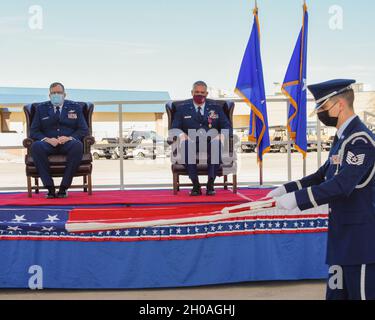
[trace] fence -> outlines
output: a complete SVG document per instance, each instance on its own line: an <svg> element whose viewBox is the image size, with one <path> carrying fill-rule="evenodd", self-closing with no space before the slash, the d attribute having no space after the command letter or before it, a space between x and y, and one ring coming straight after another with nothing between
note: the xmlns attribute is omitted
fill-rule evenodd
<svg viewBox="0 0 375 320"><path fill-rule="evenodd" d="M119 147L119 185L95 185L95 188L120 188L120 190L124 190L126 188L135 187L134 185L125 185L124 172L125 167L124 162L124 155L123 151L125 146L123 131L124 114L123 113L126 109L126 105L136 105L165 104L169 101L161 100L157 101L100 101L94 102L94 106L109 106L118 105L118 118L119 142L115 144L106 144L106 146ZM322 147L321 126L319 121L317 121L316 129L317 135L317 168L321 166L322 162ZM292 180L292 142L288 132L287 153L287 159L288 181ZM136 187L170 187L172 185L162 184L148 184L144 185L136 185ZM24 104L16 103L11 104L1 104L2 107L13 108L22 108ZM13 146L1 147L0 145L0 150L18 150L23 149L23 146ZM21 190L25 190L24 185L19 187L5 188L0 188L0 191ZM270 100L273 102L285 102L287 108L290 106L286 98L278 98ZM306 175L306 161L302 159L303 163L303 174ZM246 102L242 99L230 99L230 100L238 103ZM250 182L246 182L241 185L253 185L258 183ZM271 183L280 184L285 183L286 181L274 181ZM374 117L374 115L369 113L366 116L366 122L370 117ZM262 177L260 174L260 184L263 184ZM314 100L308 99L309 103Z"/></svg>

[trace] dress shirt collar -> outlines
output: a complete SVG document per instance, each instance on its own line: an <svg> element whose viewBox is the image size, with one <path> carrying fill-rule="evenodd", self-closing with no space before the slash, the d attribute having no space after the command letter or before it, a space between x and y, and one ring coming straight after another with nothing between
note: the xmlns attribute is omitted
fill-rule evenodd
<svg viewBox="0 0 375 320"><path fill-rule="evenodd" d="M345 130L349 125L357 116L358 115L353 115L353 116L346 120L341 126L338 130L337 133L338 138L341 139L342 136Z"/></svg>

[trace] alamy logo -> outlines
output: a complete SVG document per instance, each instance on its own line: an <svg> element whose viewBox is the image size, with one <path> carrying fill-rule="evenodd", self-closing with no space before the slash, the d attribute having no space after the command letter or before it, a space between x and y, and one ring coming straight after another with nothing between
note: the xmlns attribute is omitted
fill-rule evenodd
<svg viewBox="0 0 375 320"><path fill-rule="evenodd" d="M34 5L29 7L29 15L30 13L29 21L28 25L31 30L42 30L43 28L43 9L41 6L37 5Z"/></svg>
<svg viewBox="0 0 375 320"><path fill-rule="evenodd" d="M41 266L37 265L33 265L32 267L31 265L28 271L29 274L32 275L29 279L28 284L30 290L42 290L43 288L43 270Z"/></svg>
<svg viewBox="0 0 375 320"><path fill-rule="evenodd" d="M343 290L343 270L341 266L331 266L329 269L330 278L329 279L328 285L331 290Z"/></svg>
<svg viewBox="0 0 375 320"><path fill-rule="evenodd" d="M329 20L329 28L332 30L343 30L344 26L344 11L342 7L338 5L334 5L329 8L329 13L331 16L331 18Z"/></svg>

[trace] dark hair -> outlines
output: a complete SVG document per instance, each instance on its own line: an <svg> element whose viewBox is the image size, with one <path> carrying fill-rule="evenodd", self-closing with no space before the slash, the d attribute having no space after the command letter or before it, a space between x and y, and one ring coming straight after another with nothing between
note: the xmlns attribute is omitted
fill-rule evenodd
<svg viewBox="0 0 375 320"><path fill-rule="evenodd" d="M196 81L193 85L193 89L197 86L203 86L207 89L208 88L207 84L203 81Z"/></svg>
<svg viewBox="0 0 375 320"><path fill-rule="evenodd" d="M55 82L51 84L49 89L51 92L51 89L57 87L57 86L61 86L62 87L64 92L65 92L65 88L63 84L59 82Z"/></svg>

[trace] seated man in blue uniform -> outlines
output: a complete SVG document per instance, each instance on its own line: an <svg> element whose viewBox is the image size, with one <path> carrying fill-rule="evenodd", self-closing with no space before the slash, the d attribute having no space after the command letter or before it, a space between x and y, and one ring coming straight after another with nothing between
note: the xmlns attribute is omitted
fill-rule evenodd
<svg viewBox="0 0 375 320"><path fill-rule="evenodd" d="M224 129L228 133L227 137L232 134L232 126L228 118L220 106L214 104L214 102L207 100L208 92L206 83L202 81L197 81L193 86L192 92L193 99L187 101L185 105L180 106L175 115L172 125L172 129L178 129L182 131L179 138L181 143L184 144L185 165L193 185L193 189L190 194L192 196L198 196L202 195L201 186L198 178L196 152L201 148L201 153L205 152L202 143L196 136L203 135L207 140L207 149L208 179L206 191L206 195L211 196L215 195L214 184L221 161L221 145L225 140Z"/></svg>
<svg viewBox="0 0 375 320"><path fill-rule="evenodd" d="M88 127L81 108L77 103L71 101L65 100L66 95L64 86L60 83L53 83L50 87L50 101L38 105L31 126L31 138L36 140L32 145L31 153L36 167L44 185L48 190L47 198L66 198L68 189L71 185L73 177L79 166L83 155L83 145L82 140L88 133ZM49 164L48 157L54 154L63 154L67 156L67 165L58 193L56 194L54 182L49 172Z"/></svg>
<svg viewBox="0 0 375 320"><path fill-rule="evenodd" d="M330 267L330 276L327 287L327 300L347 300L375 299L375 136L365 125L354 112L354 92L351 86L356 81L352 80L333 80L308 87L317 101L316 111L321 122L327 126L332 126L338 129L328 160L316 173L295 182L289 183L271 192L268 196L276 198L277 208L291 210L298 207L301 211L322 205L329 204L329 224L327 254L327 263Z"/></svg>

